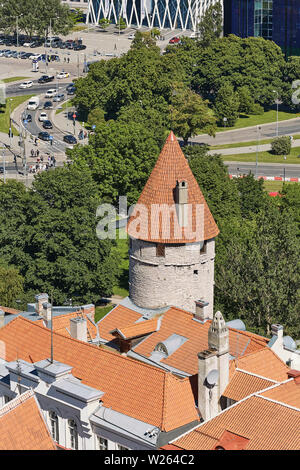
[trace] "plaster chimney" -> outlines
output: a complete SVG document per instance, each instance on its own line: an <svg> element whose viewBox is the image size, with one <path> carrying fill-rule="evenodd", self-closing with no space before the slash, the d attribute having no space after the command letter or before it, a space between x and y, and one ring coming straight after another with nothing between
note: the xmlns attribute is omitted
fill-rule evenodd
<svg viewBox="0 0 300 470"><path fill-rule="evenodd" d="M225 321L221 313L222 312L217 311L214 316L208 332L208 342L209 348L214 348L217 352L218 361L219 381L218 385L219 389L219 398L221 397L229 381L229 330L226 325Z"/></svg>
<svg viewBox="0 0 300 470"><path fill-rule="evenodd" d="M45 301L42 305L43 309L40 315L41 315L46 322L51 322L51 313L52 305L50 303L46 302Z"/></svg>
<svg viewBox="0 0 300 470"><path fill-rule="evenodd" d="M42 316L43 307L43 303L48 302L48 294L44 293L42 293L35 296L36 303L35 304L35 310L38 315Z"/></svg>
<svg viewBox="0 0 300 470"><path fill-rule="evenodd" d="M81 317L75 317L70 320L70 333L72 338L87 342L87 320Z"/></svg>
<svg viewBox="0 0 300 470"><path fill-rule="evenodd" d="M175 198L178 221L180 227L184 227L187 226L188 222L188 185L187 181L182 180L184 181L177 181L175 191Z"/></svg>
<svg viewBox="0 0 300 470"><path fill-rule="evenodd" d="M274 324L272 325L271 326L271 330L272 336L277 336L277 343L278 341L283 348L283 326L279 324Z"/></svg>
<svg viewBox="0 0 300 470"><path fill-rule="evenodd" d="M209 303L204 301L205 300L199 300L195 301L195 309L194 318L204 322L210 318L209 309Z"/></svg>
<svg viewBox="0 0 300 470"><path fill-rule="evenodd" d="M213 417L218 413L218 401L219 397L217 384L213 385L213 383L208 383L207 378L212 371L216 371L218 367L218 360L217 355L215 350L209 349L198 353L198 407L202 417L204 421Z"/></svg>
<svg viewBox="0 0 300 470"><path fill-rule="evenodd" d="M2 328L3 327L5 323L4 318L5 320L5 312L2 310L0 310L0 328Z"/></svg>

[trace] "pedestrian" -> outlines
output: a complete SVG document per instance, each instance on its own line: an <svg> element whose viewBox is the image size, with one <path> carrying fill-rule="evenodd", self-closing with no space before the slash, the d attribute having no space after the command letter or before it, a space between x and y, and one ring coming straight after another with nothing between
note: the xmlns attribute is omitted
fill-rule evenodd
<svg viewBox="0 0 300 470"><path fill-rule="evenodd" d="M39 157L39 150L36 151L36 156Z"/></svg>
<svg viewBox="0 0 300 470"><path fill-rule="evenodd" d="M84 131L84 138L88 137L87 136L87 131Z"/></svg>
<svg viewBox="0 0 300 470"><path fill-rule="evenodd" d="M31 149L31 157L34 157L34 151L35 150Z"/></svg>
<svg viewBox="0 0 300 470"><path fill-rule="evenodd" d="M66 62L66 57L64 57L64 62Z"/></svg>
<svg viewBox="0 0 300 470"><path fill-rule="evenodd" d="M67 62L69 63L70 62L70 58L68 56Z"/></svg>
<svg viewBox="0 0 300 470"><path fill-rule="evenodd" d="M43 162L43 156L41 156L41 162Z"/></svg>
<svg viewBox="0 0 300 470"><path fill-rule="evenodd" d="M54 168L56 164L56 160L54 156L53 158L53 164Z"/></svg>
<svg viewBox="0 0 300 470"><path fill-rule="evenodd" d="M37 141L38 141L36 137L34 141L35 146L37 146Z"/></svg>

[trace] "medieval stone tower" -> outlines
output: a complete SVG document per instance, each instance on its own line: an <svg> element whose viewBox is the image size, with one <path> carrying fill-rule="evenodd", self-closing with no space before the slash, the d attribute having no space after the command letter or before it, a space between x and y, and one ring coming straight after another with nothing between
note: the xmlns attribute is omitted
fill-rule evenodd
<svg viewBox="0 0 300 470"><path fill-rule="evenodd" d="M219 231L195 178L173 132L171 132L167 139L154 168L141 194L135 209L128 222L127 230L130 238L129 263L129 295L133 303L142 308L156 309L171 305L195 312L195 301L200 300L205 302L206 315L211 319L213 315L214 268L215 247L214 238L218 235Z"/></svg>

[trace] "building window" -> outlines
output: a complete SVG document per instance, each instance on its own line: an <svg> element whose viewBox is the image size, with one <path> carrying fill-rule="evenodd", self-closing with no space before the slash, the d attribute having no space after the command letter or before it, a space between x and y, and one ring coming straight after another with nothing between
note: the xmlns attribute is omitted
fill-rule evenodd
<svg viewBox="0 0 300 470"><path fill-rule="evenodd" d="M156 256L159 257L165 257L165 245L160 243L159 242L156 246Z"/></svg>
<svg viewBox="0 0 300 470"><path fill-rule="evenodd" d="M78 435L77 426L74 420L68 420L69 431L70 439L70 445L71 449L78 450Z"/></svg>
<svg viewBox="0 0 300 470"><path fill-rule="evenodd" d="M128 450L128 448L119 444L116 445L116 450L122 450L120 451Z"/></svg>
<svg viewBox="0 0 300 470"><path fill-rule="evenodd" d="M194 270L194 275L198 275L198 270Z"/></svg>
<svg viewBox="0 0 300 470"><path fill-rule="evenodd" d="M11 399L9 396L5 395L4 396L4 404L7 404Z"/></svg>
<svg viewBox="0 0 300 470"><path fill-rule="evenodd" d="M99 436L97 436L98 445L98 449L101 450L107 450L108 448L108 440L103 438Z"/></svg>
<svg viewBox="0 0 300 470"><path fill-rule="evenodd" d="M50 425L51 433L53 440L59 443L59 426L58 417L56 413L52 411L49 412L50 421Z"/></svg>

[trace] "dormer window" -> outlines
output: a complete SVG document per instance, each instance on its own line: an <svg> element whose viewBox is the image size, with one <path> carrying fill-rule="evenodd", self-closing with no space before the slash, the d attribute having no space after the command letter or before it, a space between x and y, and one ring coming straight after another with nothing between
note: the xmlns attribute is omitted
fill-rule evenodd
<svg viewBox="0 0 300 470"><path fill-rule="evenodd" d="M59 425L58 418L57 414L53 411L50 411L49 413L50 423L50 427L51 433L53 440L59 443Z"/></svg>
<svg viewBox="0 0 300 470"><path fill-rule="evenodd" d="M69 433L70 437L70 445L71 449L78 450L78 435L77 426L74 420L68 420Z"/></svg>

